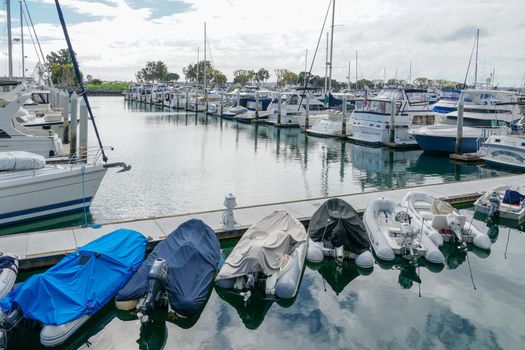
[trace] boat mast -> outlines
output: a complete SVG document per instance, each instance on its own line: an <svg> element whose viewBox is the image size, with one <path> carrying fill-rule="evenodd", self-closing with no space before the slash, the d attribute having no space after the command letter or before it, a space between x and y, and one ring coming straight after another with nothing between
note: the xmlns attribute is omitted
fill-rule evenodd
<svg viewBox="0 0 525 350"><path fill-rule="evenodd" d="M199 45L197 48L197 60L196 77L196 98L198 98L198 89L199 71ZM199 101L195 102L198 103L198 102Z"/></svg>
<svg viewBox="0 0 525 350"><path fill-rule="evenodd" d="M305 83L308 79L307 67L308 57L308 49L306 49L305 52L305 63L304 77L303 79Z"/></svg>
<svg viewBox="0 0 525 350"><path fill-rule="evenodd" d="M22 78L25 79L25 59L24 40L24 33L23 26L24 28L23 15L23 7L22 0L19 0L20 10L20 19L21 37L21 41L22 69Z"/></svg>
<svg viewBox="0 0 525 350"><path fill-rule="evenodd" d="M409 80L408 82L410 86L412 82L411 77L412 79L412 61L410 61L409 72Z"/></svg>
<svg viewBox="0 0 525 350"><path fill-rule="evenodd" d="M206 22L204 22L204 69L204 79L203 83L204 93L205 103L207 100L207 73L206 54L207 49L206 44Z"/></svg>
<svg viewBox="0 0 525 350"><path fill-rule="evenodd" d="M10 1L12 0L6 0L5 2L6 6L7 24L7 28L8 50L8 73L9 79L13 79L13 70L12 49L12 41L11 20L11 14Z"/></svg>
<svg viewBox="0 0 525 350"><path fill-rule="evenodd" d="M474 89L478 88L477 87L477 83L478 67L478 57L479 39L479 29L477 29L476 40L476 47L475 64L474 83Z"/></svg>
<svg viewBox="0 0 525 350"><path fill-rule="evenodd" d="M355 91L357 95L358 89L358 51L356 51L356 68L355 66L356 74L356 86Z"/></svg>
<svg viewBox="0 0 525 350"><path fill-rule="evenodd" d="M327 36L326 47L326 55L325 74L325 78L324 91L325 97L328 93L328 74L329 56L329 34L327 31L326 36Z"/></svg>
<svg viewBox="0 0 525 350"><path fill-rule="evenodd" d="M348 84L348 89L347 89L349 93L351 90L351 62L349 59L348 64L348 78L347 76Z"/></svg>
<svg viewBox="0 0 525 350"><path fill-rule="evenodd" d="M331 93L332 90L332 79L333 59L333 47L334 31L335 11L335 0L332 0L332 23L331 27L330 46L330 58L329 75L328 88Z"/></svg>

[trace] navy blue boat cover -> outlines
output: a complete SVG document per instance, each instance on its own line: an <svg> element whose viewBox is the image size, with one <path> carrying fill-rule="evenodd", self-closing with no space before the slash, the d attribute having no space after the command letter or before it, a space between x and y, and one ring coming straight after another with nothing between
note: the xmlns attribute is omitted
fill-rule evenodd
<svg viewBox="0 0 525 350"><path fill-rule="evenodd" d="M519 191L510 190L506 190L504 195L503 202L504 204L515 205L520 205L522 201L524 201L525 200L525 196L518 192Z"/></svg>
<svg viewBox="0 0 525 350"><path fill-rule="evenodd" d="M144 259L147 240L143 235L135 231L124 229L120 229L95 240L63 258L60 262L44 273L34 275L24 283L0 300L0 308L5 312L9 312L14 304L18 304L23 311L24 317L35 320L47 325L61 325L85 315L92 315L105 305L129 279L138 268Z"/></svg>
<svg viewBox="0 0 525 350"><path fill-rule="evenodd" d="M165 259L168 263L168 296L171 307L177 312L185 316L193 316L204 306L210 285L213 279L221 259L219 242L213 230L201 220L191 219L181 225L164 240L158 244L143 263L137 272L119 292L116 297L116 301L135 300L141 298L146 294L148 283L148 277L151 266L156 258Z"/></svg>

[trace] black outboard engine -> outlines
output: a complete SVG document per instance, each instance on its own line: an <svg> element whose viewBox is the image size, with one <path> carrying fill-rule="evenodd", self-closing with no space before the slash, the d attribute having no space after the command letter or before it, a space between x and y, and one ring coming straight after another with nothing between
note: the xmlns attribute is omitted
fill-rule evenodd
<svg viewBox="0 0 525 350"><path fill-rule="evenodd" d="M148 277L149 281L146 298L140 307L139 311L144 316L140 316L141 322L147 322L148 318L148 315L150 315L154 308L156 303L162 299L167 284L168 276L168 265L167 261L163 259L157 258L153 263L150 270Z"/></svg>
<svg viewBox="0 0 525 350"><path fill-rule="evenodd" d="M23 316L23 311L15 304L13 309L7 314L0 313L0 350L3 350L7 348L7 332L11 330L22 320Z"/></svg>
<svg viewBox="0 0 525 350"><path fill-rule="evenodd" d="M490 219L495 219L499 212L500 201L500 197L498 193L496 192L492 192L489 198L489 213L488 215Z"/></svg>

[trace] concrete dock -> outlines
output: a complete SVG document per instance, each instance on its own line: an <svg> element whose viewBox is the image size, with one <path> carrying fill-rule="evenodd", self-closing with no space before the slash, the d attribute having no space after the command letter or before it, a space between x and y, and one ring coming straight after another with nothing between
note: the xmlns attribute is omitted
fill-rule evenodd
<svg viewBox="0 0 525 350"><path fill-rule="evenodd" d="M142 233L150 240L150 248L162 240L182 223L192 218L197 218L202 220L210 226L221 240L240 237L248 227L270 213L280 210L288 211L306 225L310 218L320 205L329 198L338 197L348 202L360 213L364 211L371 200L382 197L388 198L400 203L405 194L411 191L423 191L454 204L466 204L474 202L483 192L503 184L510 185L525 184L525 174L511 176L429 185L399 189L350 194L253 206L239 207L234 210L236 229L229 231L223 230L222 217L224 209L145 219L105 224L98 228L86 228L76 227L47 231L0 236L0 251L14 254L20 258L20 269L24 270L49 266L55 263L66 254L105 234L121 228L133 229Z"/></svg>

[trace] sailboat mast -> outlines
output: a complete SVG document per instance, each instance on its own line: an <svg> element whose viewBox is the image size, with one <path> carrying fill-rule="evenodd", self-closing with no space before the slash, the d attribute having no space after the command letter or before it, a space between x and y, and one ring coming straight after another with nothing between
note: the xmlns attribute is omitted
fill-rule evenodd
<svg viewBox="0 0 525 350"><path fill-rule="evenodd" d="M21 39L21 50L22 76L23 80L25 77L25 57L24 38L24 33L23 26L24 28L23 15L23 7L22 0L19 1L20 9L20 19Z"/></svg>
<svg viewBox="0 0 525 350"><path fill-rule="evenodd" d="M477 29L476 40L476 48L475 65L474 84L474 89L478 88L477 87L477 83L478 67L478 57L479 39L479 29Z"/></svg>
<svg viewBox="0 0 525 350"><path fill-rule="evenodd" d="M326 47L326 56L325 73L325 77L324 92L325 96L327 95L328 91L328 74L329 56L329 34L327 31L326 36L327 36Z"/></svg>
<svg viewBox="0 0 525 350"><path fill-rule="evenodd" d="M13 77L13 72L12 41L11 20L11 12L10 1L12 0L6 0L5 5L6 3L7 27L8 51L8 75L11 80Z"/></svg>
<svg viewBox="0 0 525 350"><path fill-rule="evenodd" d="M412 61L410 61L409 72L409 84L413 83L412 82Z"/></svg>
<svg viewBox="0 0 525 350"><path fill-rule="evenodd" d="M350 92L351 88L351 62L349 59L348 66L348 78L347 76L348 84L348 92Z"/></svg>
<svg viewBox="0 0 525 350"><path fill-rule="evenodd" d="M206 36L206 22L204 22L204 68L203 66L204 72L204 77L203 86L205 98L206 100L207 94L207 65L206 61L207 55Z"/></svg>
<svg viewBox="0 0 525 350"><path fill-rule="evenodd" d="M358 90L358 51L356 51L356 65L355 69L356 73L355 78L356 76L356 84L355 91L357 94Z"/></svg>
<svg viewBox="0 0 525 350"><path fill-rule="evenodd" d="M328 90L331 91L332 89L332 79L333 59L333 47L334 31L335 11L335 0L332 0L332 23L331 27L330 46L330 60L329 73Z"/></svg>
<svg viewBox="0 0 525 350"><path fill-rule="evenodd" d="M196 95L198 98L198 90L199 72L199 57L200 59L199 52L199 45L197 48L197 60L196 77Z"/></svg>

